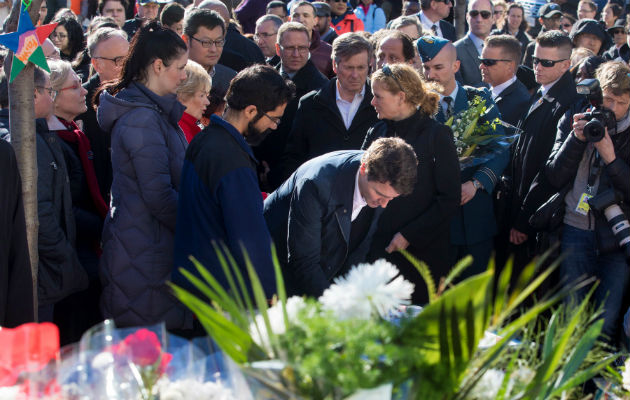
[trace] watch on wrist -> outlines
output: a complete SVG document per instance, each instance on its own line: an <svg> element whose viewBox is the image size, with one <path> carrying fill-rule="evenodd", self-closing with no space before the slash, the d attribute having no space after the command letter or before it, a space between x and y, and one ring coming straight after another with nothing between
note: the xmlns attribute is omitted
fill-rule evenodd
<svg viewBox="0 0 630 400"><path fill-rule="evenodd" d="M483 189L483 187L481 183L476 179L473 179L472 181L473 185L477 191L478 190Z"/></svg>

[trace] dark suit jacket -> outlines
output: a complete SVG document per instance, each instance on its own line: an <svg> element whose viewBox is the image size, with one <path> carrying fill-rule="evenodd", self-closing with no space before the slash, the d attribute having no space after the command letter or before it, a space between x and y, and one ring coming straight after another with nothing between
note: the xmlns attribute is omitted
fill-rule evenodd
<svg viewBox="0 0 630 400"><path fill-rule="evenodd" d="M530 107L527 113L519 123L519 128L523 130L513 150L512 163L510 170L512 177L511 222L512 226L521 232L531 235L533 232L529 223L529 218L540 204L530 203L531 209L525 210L522 206L525 198L535 177L544 167L550 155L556 137L558 122L565 112L575 103L581 100L581 96L577 94L574 80L568 70L541 99L534 102L530 101ZM536 98L534 94L532 101Z"/></svg>
<svg viewBox="0 0 630 400"><path fill-rule="evenodd" d="M459 74L461 78L459 79L461 84L476 87L488 86L482 81L481 73L479 67L479 54L475 45L467 34L465 37L454 43L457 53L457 57L460 62L460 67Z"/></svg>
<svg viewBox="0 0 630 400"><path fill-rule="evenodd" d="M295 96L287 105L278 127L274 132L267 136L263 142L258 146L253 148L256 158L261 162L266 162L269 166L271 170L268 177L270 187L262 189L272 190L278 187L283 181L283 176L280 162L285 150L288 134L291 129L300 98L311 91L320 89L329 81L326 77L318 71L313 62L309 59L303 68L298 71L293 77L292 80L296 87L296 91ZM276 68L281 71L282 63L279 63Z"/></svg>
<svg viewBox="0 0 630 400"><path fill-rule="evenodd" d="M255 64L265 64L265 59L259 47L253 41L248 39L241 34L233 23L230 23L227 28L222 56L219 60L219 64L230 67L238 72L248 66Z"/></svg>
<svg viewBox="0 0 630 400"><path fill-rule="evenodd" d="M288 291L296 294L318 296L328 287L336 276L346 271L350 266L364 262L382 209L375 209L365 239L349 254L349 241L352 223L351 219L355 181L363 152L354 150L329 153L311 160L300 167L296 172L264 201L264 215L278 251L278 257L284 269Z"/></svg>
<svg viewBox="0 0 630 400"><path fill-rule="evenodd" d="M516 126L523 115L527 112L530 95L524 84L517 79L515 82L503 90L495 100L495 102L498 107L502 117L502 120L512 125Z"/></svg>
<svg viewBox="0 0 630 400"><path fill-rule="evenodd" d="M339 150L360 149L368 129L378 121L375 110L370 103L373 97L369 85L365 84L365 95L349 128L346 129L336 101L336 91L337 79L333 79L326 85L319 90L311 92L303 97L300 101L298 107L288 139L283 161L284 176L287 177L297 169L304 162L326 153Z"/></svg>
<svg viewBox="0 0 630 400"><path fill-rule="evenodd" d="M444 20L440 20L439 22L440 28L445 39L449 40L454 43L455 42L457 38L456 31L455 27L450 23L449 22Z"/></svg>

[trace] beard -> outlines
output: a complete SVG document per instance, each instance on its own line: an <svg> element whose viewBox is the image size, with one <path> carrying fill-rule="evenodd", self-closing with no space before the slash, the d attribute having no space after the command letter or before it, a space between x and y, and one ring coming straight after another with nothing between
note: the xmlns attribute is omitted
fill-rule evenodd
<svg viewBox="0 0 630 400"><path fill-rule="evenodd" d="M246 141L250 146L254 147L260 145L271 131L271 129L268 129L262 132L256 128L254 122L249 122L247 128L246 132L244 133L244 137Z"/></svg>

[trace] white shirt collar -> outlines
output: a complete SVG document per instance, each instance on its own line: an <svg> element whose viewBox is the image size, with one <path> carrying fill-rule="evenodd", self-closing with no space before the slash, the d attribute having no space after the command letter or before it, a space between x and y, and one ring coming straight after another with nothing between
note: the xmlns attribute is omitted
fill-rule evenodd
<svg viewBox="0 0 630 400"><path fill-rule="evenodd" d="M453 100L453 104L454 103L458 92L459 87L459 83L458 85L457 81L454 89L451 93L447 95L442 95L440 92L440 101L443 101L444 97L450 96Z"/></svg>
<svg viewBox="0 0 630 400"><path fill-rule="evenodd" d="M430 20L422 10L419 13L421 21L423 24L430 28L433 24L438 25L438 29L439 27L439 20L434 22L435 21Z"/></svg>
<svg viewBox="0 0 630 400"><path fill-rule="evenodd" d="M360 192L359 185L359 180L360 166L355 177L355 185L353 199L352 212L351 217L351 221L354 221L359 214L362 208L368 204L363 197Z"/></svg>
<svg viewBox="0 0 630 400"><path fill-rule="evenodd" d="M339 90L339 86L340 84L338 79L337 79L335 87L336 97L336 101L341 101L348 102L340 96ZM355 94L353 101L357 99L358 98L362 100L365 94L365 83L362 88L361 92Z"/></svg>
<svg viewBox="0 0 630 400"><path fill-rule="evenodd" d="M516 81L516 76L513 76L512 78L505 82L491 88L493 100L497 98L501 93L505 89Z"/></svg>

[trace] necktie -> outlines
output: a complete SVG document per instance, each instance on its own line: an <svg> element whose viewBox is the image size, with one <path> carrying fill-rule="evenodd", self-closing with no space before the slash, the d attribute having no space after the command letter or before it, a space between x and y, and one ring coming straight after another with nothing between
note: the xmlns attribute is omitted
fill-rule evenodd
<svg viewBox="0 0 630 400"><path fill-rule="evenodd" d="M443 99L447 106L446 110L445 111L445 120L447 120L452 116L453 112L453 101L452 97L448 96L447 96Z"/></svg>
<svg viewBox="0 0 630 400"><path fill-rule="evenodd" d="M532 109L537 106L538 103L542 102L542 88L540 88L534 95L532 98L530 108L528 112L528 114L531 113Z"/></svg>
<svg viewBox="0 0 630 400"><path fill-rule="evenodd" d="M431 29L434 35L437 36L438 36L437 27L436 23L435 25L434 23L431 27Z"/></svg>

